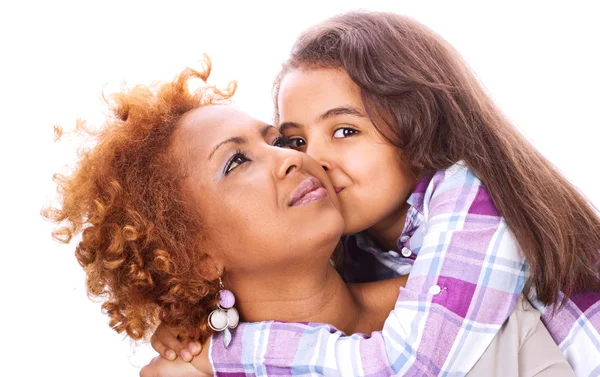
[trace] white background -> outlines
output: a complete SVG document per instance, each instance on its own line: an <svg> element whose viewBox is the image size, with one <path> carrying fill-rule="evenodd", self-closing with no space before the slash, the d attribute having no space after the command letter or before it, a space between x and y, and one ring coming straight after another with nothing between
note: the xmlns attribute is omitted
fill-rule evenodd
<svg viewBox="0 0 600 377"><path fill-rule="evenodd" d="M600 25L595 2L501 2L347 1L281 1L273 4L257 1L199 1L139 2L106 1L24 1L0 4L0 210L0 290L0 376L136 376L139 368L151 355L146 346L136 348L107 327L107 318L99 312L99 304L88 301L85 291L84 276L73 255L74 246L58 245L50 239L51 226L40 218L39 210L53 198L55 188L50 176L75 159L75 142L53 143L53 124L71 128L79 116L98 124L105 109L100 100L100 92L116 90L124 80L132 84L169 79L186 66L196 67L203 51L213 57L212 83L224 86L233 78L239 81L236 104L264 121L271 121L271 84L295 37L305 28L336 13L357 8L385 10L411 15L440 33L462 53L501 108L540 150L598 207L600 200L598 165L599 131L598 109L600 81Z"/></svg>

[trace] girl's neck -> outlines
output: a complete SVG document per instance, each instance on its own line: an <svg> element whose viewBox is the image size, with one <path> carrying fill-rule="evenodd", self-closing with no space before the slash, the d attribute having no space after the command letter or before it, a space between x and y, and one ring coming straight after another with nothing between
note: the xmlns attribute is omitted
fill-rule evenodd
<svg viewBox="0 0 600 377"><path fill-rule="evenodd" d="M403 231L405 224L407 212L410 206L406 201L399 211L395 212L391 215L383 219L368 229L367 232L381 247L387 250L392 250L396 251L398 247L397 245L397 241Z"/></svg>

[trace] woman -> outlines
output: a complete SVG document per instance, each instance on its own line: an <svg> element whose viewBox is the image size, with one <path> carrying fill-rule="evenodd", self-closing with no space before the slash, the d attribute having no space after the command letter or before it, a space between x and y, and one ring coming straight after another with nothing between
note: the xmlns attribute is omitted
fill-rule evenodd
<svg viewBox="0 0 600 377"><path fill-rule="evenodd" d="M205 339L213 332L207 318L216 309L223 286L235 293L236 308L245 320L323 321L351 333L379 330L395 300L401 279L377 285L346 286L329 261L344 226L335 192L322 168L308 156L288 148L276 128L259 122L232 108L220 104L234 94L234 85L224 91L205 85L192 94L187 88L193 78L207 79L210 69L210 63L204 72L186 70L173 82L154 88L139 86L115 96L112 115L96 137L97 145L81 154L81 158L72 175L56 177L62 206L45 210L46 217L63 225L54 232L55 239L67 243L81 233L76 249L76 257L87 273L87 285L90 296L101 297L112 328L134 339L143 339L160 320L192 338Z"/></svg>
<svg viewBox="0 0 600 377"><path fill-rule="evenodd" d="M48 218L64 224L53 235L64 243L81 233L75 254L86 272L89 294L102 298L113 329L140 340L160 321L190 337L205 339L214 332L236 327L235 306L245 321L279 320L325 322L347 333L366 333L382 328L385 318L393 307L402 278L371 284L347 286L329 261L344 227L334 189L318 163L306 155L284 147L287 142L274 127L261 123L238 111L219 104L233 95L234 87L224 92L205 85L193 94L188 91L190 78L207 79L210 63L205 72L187 70L174 81L154 88L139 86L115 96L113 115L97 135L97 145L81 154L81 159L71 175L57 177L62 206L45 212ZM553 360L548 370L565 369L564 360ZM561 356L545 333L548 352ZM532 333L543 335L538 325ZM538 359L547 365L547 354ZM398 326L388 319L386 326Z"/></svg>

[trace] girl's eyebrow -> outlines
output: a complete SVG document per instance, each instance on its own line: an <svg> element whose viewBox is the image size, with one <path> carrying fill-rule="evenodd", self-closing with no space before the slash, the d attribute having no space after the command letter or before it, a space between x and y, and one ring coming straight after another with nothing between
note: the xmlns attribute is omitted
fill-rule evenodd
<svg viewBox="0 0 600 377"><path fill-rule="evenodd" d="M317 122L323 121L336 116L343 115L349 115L361 118L365 118L366 116L359 108L352 106L340 106L332 108L326 111L317 118ZM303 128L300 124L293 122L284 122L279 126L279 130L282 134L286 130L291 128L298 129Z"/></svg>
<svg viewBox="0 0 600 377"><path fill-rule="evenodd" d="M318 121L322 121L335 116L342 115L350 115L362 118L366 117L361 110L356 107L352 106L337 106L339 107L332 108L326 111L318 117Z"/></svg>
<svg viewBox="0 0 600 377"><path fill-rule="evenodd" d="M291 128L298 129L302 128L298 123L290 122L283 122L279 127L279 132L282 133L286 130Z"/></svg>

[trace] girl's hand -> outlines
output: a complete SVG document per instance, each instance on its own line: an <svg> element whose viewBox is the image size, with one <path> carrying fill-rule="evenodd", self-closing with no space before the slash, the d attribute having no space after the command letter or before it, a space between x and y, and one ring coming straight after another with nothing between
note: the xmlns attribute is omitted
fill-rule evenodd
<svg viewBox="0 0 600 377"><path fill-rule="evenodd" d="M160 324L151 338L151 344L154 350L160 354L164 358L171 361L176 360L178 355L183 361L188 362L192 361L193 357L199 355L202 350L202 345L198 342L193 341L188 343L187 345L181 342L178 338L178 334L172 329L162 324Z"/></svg>
<svg viewBox="0 0 600 377"><path fill-rule="evenodd" d="M153 359L150 363L142 368L139 375L141 377L212 377L212 370L210 367L206 370L200 370L192 363L185 362L180 359L173 361L166 360L165 358L158 356ZM208 357L206 357L206 361L208 361Z"/></svg>

